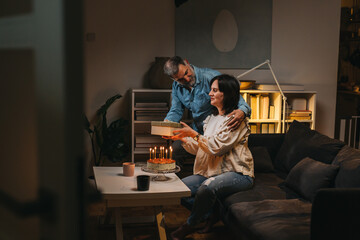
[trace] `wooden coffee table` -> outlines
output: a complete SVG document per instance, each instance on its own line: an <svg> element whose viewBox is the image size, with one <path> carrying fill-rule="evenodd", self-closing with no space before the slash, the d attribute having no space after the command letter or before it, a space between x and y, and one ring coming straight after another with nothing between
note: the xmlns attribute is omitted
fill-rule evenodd
<svg viewBox="0 0 360 240"><path fill-rule="evenodd" d="M116 208L115 213L116 236L117 240L122 240L123 236L121 208L128 207L150 206L155 208L156 212L156 218L160 239L165 240L166 238L166 234L165 229L161 223L163 217L161 207L165 205L179 205L181 197L187 197L191 195L189 188L179 179L175 173L165 174L170 179L166 181L151 181L149 191L137 191L136 175L149 175L153 177L157 175L141 171L141 167L135 167L135 173L133 177L127 177L123 176L123 171L122 167L94 167L95 182L98 190L100 190L108 208Z"/></svg>

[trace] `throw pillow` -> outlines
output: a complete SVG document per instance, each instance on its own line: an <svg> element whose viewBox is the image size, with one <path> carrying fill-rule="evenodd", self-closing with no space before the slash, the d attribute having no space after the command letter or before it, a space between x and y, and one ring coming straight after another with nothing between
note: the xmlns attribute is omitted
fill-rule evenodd
<svg viewBox="0 0 360 240"><path fill-rule="evenodd" d="M338 153L345 145L345 143L336 139L333 139L329 137L319 133L315 131L312 132L316 133L306 142L305 142L303 146L306 146L304 150L305 151L307 151L309 157L310 157L315 160L325 163L330 164L334 159Z"/></svg>
<svg viewBox="0 0 360 240"><path fill-rule="evenodd" d="M292 166L301 160L305 156L303 156L300 148L306 140L310 138L314 133L311 129L298 121L294 120L285 136L284 140L278 152L274 161L275 168L280 171L284 173L288 173Z"/></svg>
<svg viewBox="0 0 360 240"><path fill-rule="evenodd" d="M277 164L281 165L280 170L285 172L289 172L301 159L308 157L321 162L329 164L331 163L337 154L343 147L345 143L335 139L330 138L316 131L312 130L308 127L296 121L294 121L291 125L288 133L286 134L284 142L280 149L275 161Z"/></svg>
<svg viewBox="0 0 360 240"><path fill-rule="evenodd" d="M295 165L293 169L289 173L285 181L285 185L301 195L308 200L313 201L316 193L320 188L332 187L335 178L338 171L339 167L335 165L327 164L314 160L310 158L305 158Z"/></svg>
<svg viewBox="0 0 360 240"><path fill-rule="evenodd" d="M335 180L335 188L360 188L360 150L352 148L348 146L344 146L341 150L337 155L335 159L333 164L337 164L340 168Z"/></svg>
<svg viewBox="0 0 360 240"><path fill-rule="evenodd" d="M274 170L274 169L271 158L268 152L266 147L256 146L258 147L250 147L250 150L252 154L254 161L254 168L255 172L262 173L266 173L275 171Z"/></svg>

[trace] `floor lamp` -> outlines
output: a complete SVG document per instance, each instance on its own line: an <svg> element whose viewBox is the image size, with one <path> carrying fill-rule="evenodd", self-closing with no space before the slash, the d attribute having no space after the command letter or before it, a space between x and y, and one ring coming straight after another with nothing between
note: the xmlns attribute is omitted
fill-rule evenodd
<svg viewBox="0 0 360 240"><path fill-rule="evenodd" d="M282 129L282 133L284 133L286 132L285 127L286 109L286 101L287 99L282 90L280 86L272 68L269 60L266 60L266 61L260 64L245 72L237 76L237 79L240 81L239 79L247 74L264 65L267 64L272 74L274 81L275 81L278 88L282 97L283 105L283 111L282 122L283 120Z"/></svg>

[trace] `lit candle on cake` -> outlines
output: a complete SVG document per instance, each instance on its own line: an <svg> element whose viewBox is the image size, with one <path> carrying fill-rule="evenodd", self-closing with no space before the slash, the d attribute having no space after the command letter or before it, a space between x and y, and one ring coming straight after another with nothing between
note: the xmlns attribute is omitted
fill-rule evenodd
<svg viewBox="0 0 360 240"><path fill-rule="evenodd" d="M152 159L152 148L149 149L150 159Z"/></svg>
<svg viewBox="0 0 360 240"><path fill-rule="evenodd" d="M173 152L171 145L170 147L170 159L172 159L172 150Z"/></svg>
<svg viewBox="0 0 360 240"><path fill-rule="evenodd" d="M166 155L165 153L165 158L168 158L168 149L166 149L165 151Z"/></svg>
<svg viewBox="0 0 360 240"><path fill-rule="evenodd" d="M155 152L153 148L152 153L155 160L156 156L155 158Z"/></svg>
<svg viewBox="0 0 360 240"><path fill-rule="evenodd" d="M154 159L156 159L156 153L157 147L155 145L154 150L155 150L154 153Z"/></svg>

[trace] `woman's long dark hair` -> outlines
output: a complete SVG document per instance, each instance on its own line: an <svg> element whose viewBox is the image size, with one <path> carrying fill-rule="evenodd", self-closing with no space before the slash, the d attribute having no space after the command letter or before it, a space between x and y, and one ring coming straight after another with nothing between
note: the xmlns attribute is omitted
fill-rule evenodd
<svg viewBox="0 0 360 240"><path fill-rule="evenodd" d="M238 109L238 104L240 96L240 85L237 79L234 77L230 75L226 74L222 74L213 78L210 82L210 87L216 79L217 81L218 79L219 91L224 94L223 103L223 109L225 112L225 114L230 114L233 110ZM214 108L213 114L217 115L219 114L217 108Z"/></svg>

